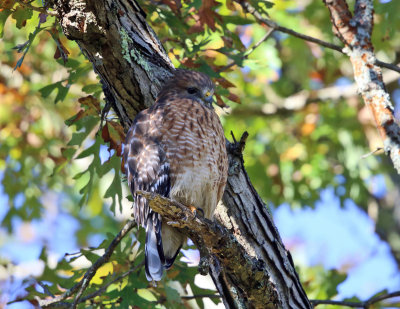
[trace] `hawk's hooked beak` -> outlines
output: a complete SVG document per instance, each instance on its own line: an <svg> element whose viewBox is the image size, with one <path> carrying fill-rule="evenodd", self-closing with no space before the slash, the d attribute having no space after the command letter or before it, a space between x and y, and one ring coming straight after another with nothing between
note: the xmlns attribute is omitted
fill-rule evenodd
<svg viewBox="0 0 400 309"><path fill-rule="evenodd" d="M205 95L204 100L209 108L210 108L214 107L212 105L214 101L213 99L213 95L209 92L208 91Z"/></svg>

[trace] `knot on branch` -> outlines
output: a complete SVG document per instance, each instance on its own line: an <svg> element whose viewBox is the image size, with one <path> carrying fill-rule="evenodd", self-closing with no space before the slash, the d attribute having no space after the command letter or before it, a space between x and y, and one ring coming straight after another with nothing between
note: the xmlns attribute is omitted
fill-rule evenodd
<svg viewBox="0 0 400 309"><path fill-rule="evenodd" d="M90 41L98 40L104 36L104 30L99 24L97 19L95 15L92 11L86 9L86 3L77 1L66 4L64 3L65 6L58 6L58 14L60 18L61 25L67 38L73 40L92 40Z"/></svg>
<svg viewBox="0 0 400 309"><path fill-rule="evenodd" d="M239 141L237 141L232 131L231 130L231 135L233 139L233 143L229 143L228 146L228 151L232 154L238 157L242 157L242 154L244 150L246 141L249 135L247 131L244 132L241 137Z"/></svg>
<svg viewBox="0 0 400 309"><path fill-rule="evenodd" d="M229 175L233 175L238 174L240 169L241 165L243 165L243 156L242 154L244 150L246 141L249 135L247 131L244 132L241 137L239 141L237 141L232 131L231 130L231 134L233 139L233 143L230 143L228 140L226 145L229 156L229 168L228 173Z"/></svg>

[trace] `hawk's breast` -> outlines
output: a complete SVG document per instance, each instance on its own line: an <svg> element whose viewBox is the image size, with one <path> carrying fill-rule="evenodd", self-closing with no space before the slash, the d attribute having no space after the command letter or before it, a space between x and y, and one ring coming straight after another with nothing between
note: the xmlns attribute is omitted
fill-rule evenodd
<svg viewBox="0 0 400 309"><path fill-rule="evenodd" d="M225 186L227 175L227 158L225 146L225 139L222 127L218 117L214 110L206 108L198 102L189 99L189 101L179 105L172 103L166 106L167 113L164 119L162 143L166 152L167 159L170 163L171 191L171 198L193 206L202 208L206 217L210 218L222 194L223 188ZM172 114L175 116L170 118L167 116ZM185 111L177 112L179 108Z"/></svg>

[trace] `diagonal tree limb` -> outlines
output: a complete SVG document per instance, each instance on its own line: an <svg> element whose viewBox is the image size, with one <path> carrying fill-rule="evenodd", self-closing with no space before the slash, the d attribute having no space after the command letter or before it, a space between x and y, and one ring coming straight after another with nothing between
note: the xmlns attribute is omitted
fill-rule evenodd
<svg viewBox="0 0 400 309"><path fill-rule="evenodd" d="M114 251L121 241L129 232L136 225L136 221L130 220L124 226L114 239L112 241L101 257L87 270L83 278L76 284L71 288L64 293L60 295L53 298L47 299L36 299L41 307L55 307L59 303L76 294L72 307L75 308L80 301L82 294L99 268L106 263L107 263Z"/></svg>
<svg viewBox="0 0 400 309"><path fill-rule="evenodd" d="M253 268L254 260L246 254L246 251L236 239L231 236L227 229L218 223L197 215L184 205L154 193L141 191L137 191L137 194L144 196L148 201L151 208L156 212L162 215L163 219L173 224L173 226L183 229L186 234L192 239L201 252L207 252L210 266L227 268L231 270L229 274L233 280L240 282L240 286L246 293L248 298L254 300L253 305L257 308L261 308L265 304L277 301L278 297L275 291L268 289L272 282L269 282L269 277L262 268L256 269ZM242 299L236 298L234 306L240 307ZM221 265L216 266L214 261L218 261ZM269 308L267 304L265 308Z"/></svg>
<svg viewBox="0 0 400 309"><path fill-rule="evenodd" d="M243 10L254 16L255 19L259 22L265 24L270 28L280 32L285 33L303 40L314 43L319 45L339 52L344 54L345 52L341 46L328 42L300 33L288 28L281 26L275 22L271 20L264 18L249 2L241 0L234 0L242 6ZM388 63L375 59L375 65L386 68L400 73L400 67L397 65Z"/></svg>
<svg viewBox="0 0 400 309"><path fill-rule="evenodd" d="M376 64L376 59L371 39L373 23L373 16L374 10L372 0L357 0L355 4L355 13L354 18L352 15L345 0L324 0L325 5L329 9L335 34L346 46L345 52L349 56L353 67L355 80L359 91L366 105L370 108L383 141L384 149L386 153L391 159L396 170L400 175L400 128L394 117L394 109L384 83L381 70Z"/></svg>

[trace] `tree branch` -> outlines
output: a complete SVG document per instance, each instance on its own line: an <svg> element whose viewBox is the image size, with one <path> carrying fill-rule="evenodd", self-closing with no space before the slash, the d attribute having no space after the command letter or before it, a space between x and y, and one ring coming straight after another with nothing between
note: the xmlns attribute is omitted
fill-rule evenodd
<svg viewBox="0 0 400 309"><path fill-rule="evenodd" d="M374 297L362 302L350 302L346 301L324 300L310 300L311 304L315 307L321 304L333 305L337 305L355 308L362 308L367 309L373 305L384 300L386 300L392 298L399 297L400 295L400 291L390 293ZM388 307L392 307L394 305L392 304L388 304Z"/></svg>
<svg viewBox="0 0 400 309"><path fill-rule="evenodd" d="M254 16L255 19L261 23L265 24L269 27L277 31L282 32L301 39L307 41L314 43L339 52L345 55L345 52L341 46L334 44L300 33L288 28L278 25L277 23L263 17L249 2L241 0L234 0L239 3L245 11ZM375 65L386 68L400 73L400 67L394 64L386 63L382 61L375 59Z"/></svg>
<svg viewBox="0 0 400 309"><path fill-rule="evenodd" d="M255 307L260 308L264 304L271 302L271 298L276 300L277 296L275 291L269 289L270 283L267 276L262 269L253 269L252 265L254 262L251 257L247 256L244 249L239 242L232 238L227 230L217 222L213 222L192 212L188 207L184 205L154 193L138 191L136 193L145 197L148 201L151 208L158 213L168 222L173 226L183 229L196 245L200 252L207 253L207 257L201 257L208 259L207 263L211 264L217 259L222 264L217 266L226 268L231 270L230 275L236 281L241 283L240 286L246 293L248 298L254 300ZM239 307L241 299L235 299L235 307Z"/></svg>
<svg viewBox="0 0 400 309"><path fill-rule="evenodd" d="M373 24L373 4L371 0L357 0L355 6L355 14L353 18L351 13L345 0L324 0L325 4L330 12L332 22L336 36L343 41L346 46L345 52L349 56L353 67L355 80L357 84L359 92L362 96L366 105L370 108L383 141L385 153L390 157L397 172L400 173L400 129L394 117L394 110L382 78L382 72L375 64L375 56L371 40L371 36Z"/></svg>
<svg viewBox="0 0 400 309"><path fill-rule="evenodd" d="M135 221L131 220L127 222L108 247L105 252L86 272L83 278L76 284L71 288L64 293L60 295L50 299L36 299L39 303L40 307L51 307L77 293L71 308L75 308L80 301L82 294L99 268L107 262L110 258L115 249L119 244L120 242L136 224Z"/></svg>
<svg viewBox="0 0 400 309"><path fill-rule="evenodd" d="M127 130L136 114L143 109L152 105L164 81L170 77L174 68L163 47L154 32L149 26L145 19L146 15L135 0L103 0L99 1L91 0L55 0L57 11L60 17L60 23L64 33L68 39L76 41L84 54L93 64L93 68L100 78L106 95L106 99L116 113L125 129Z"/></svg>
<svg viewBox="0 0 400 309"><path fill-rule="evenodd" d="M100 288L96 291L86 296L81 298L78 303L82 303L88 300L100 295L105 292L110 285L120 281L131 274L131 273L136 271L144 266L144 261L143 261L136 266L132 268L127 271L109 282Z"/></svg>
<svg viewBox="0 0 400 309"><path fill-rule="evenodd" d="M337 85L329 86L324 88L313 90L302 90L289 96L284 98L275 93L273 89L267 85L265 86L266 100L268 103L261 105L254 106L250 105L245 108L238 106L234 108L230 114L232 117L237 115L241 117L248 116L258 116L262 115L266 116L275 115L284 115L300 110L310 103L328 100L338 100L341 98L347 99L358 95L357 91L358 87L356 83L342 86ZM398 75L395 71L385 70L382 77L386 85L398 81Z"/></svg>
<svg viewBox="0 0 400 309"><path fill-rule="evenodd" d="M274 31L274 29L270 29L264 36L247 51L241 58L243 60L247 59L251 53L271 36ZM237 62L233 61L232 62L221 68L216 72L218 73L223 72L235 65L236 63Z"/></svg>

